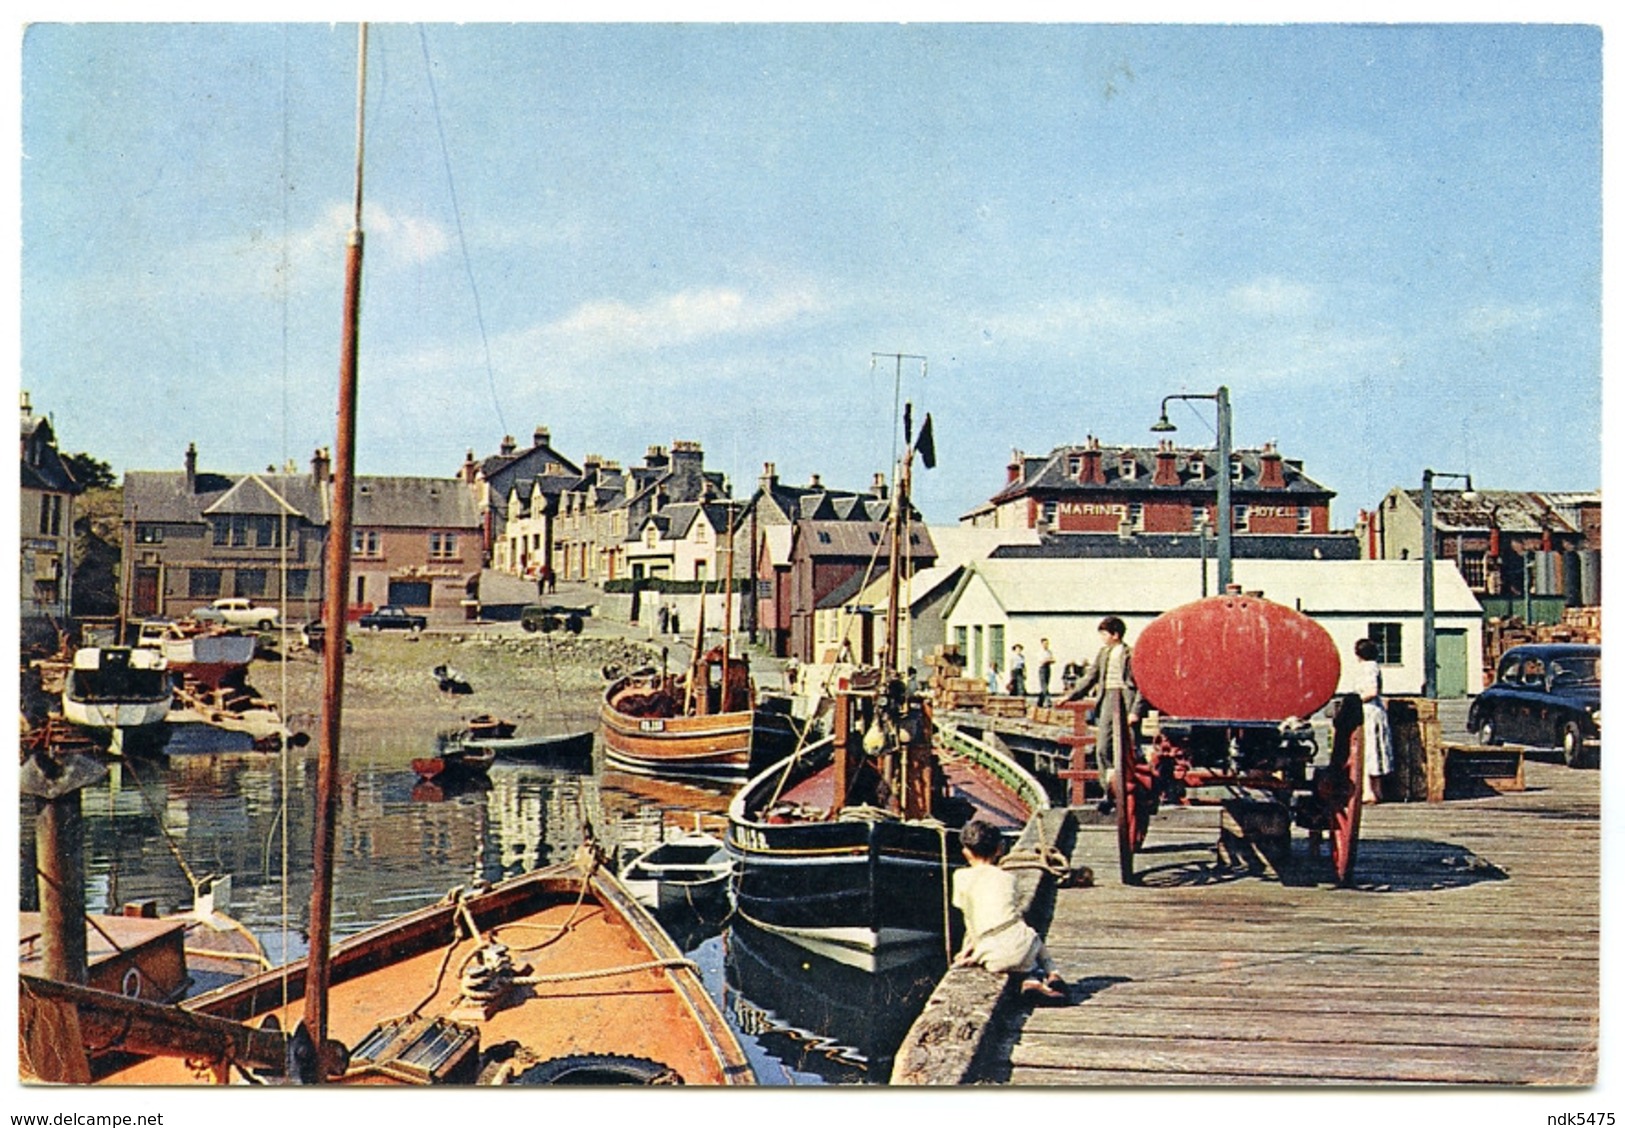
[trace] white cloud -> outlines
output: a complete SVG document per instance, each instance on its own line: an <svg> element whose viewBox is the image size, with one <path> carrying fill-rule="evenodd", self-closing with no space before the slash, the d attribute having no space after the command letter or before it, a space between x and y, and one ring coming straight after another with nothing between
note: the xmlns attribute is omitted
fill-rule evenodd
<svg viewBox="0 0 1625 1128"><path fill-rule="evenodd" d="M1493 336L1516 328L1533 328L1544 320L1546 312L1542 307L1530 305L1513 305L1502 303L1488 303L1465 310L1462 317L1462 329L1471 336Z"/></svg>
<svg viewBox="0 0 1625 1128"><path fill-rule="evenodd" d="M1320 295L1314 287L1274 277L1255 280L1230 290L1229 299L1234 308L1243 313L1267 318L1303 316L1312 313L1322 305Z"/></svg>
<svg viewBox="0 0 1625 1128"><path fill-rule="evenodd" d="M543 334L557 347L605 352L649 351L704 339L753 333L771 329L821 309L824 304L809 289L789 289L758 296L727 287L680 291L636 305L614 298L585 303L543 329Z"/></svg>

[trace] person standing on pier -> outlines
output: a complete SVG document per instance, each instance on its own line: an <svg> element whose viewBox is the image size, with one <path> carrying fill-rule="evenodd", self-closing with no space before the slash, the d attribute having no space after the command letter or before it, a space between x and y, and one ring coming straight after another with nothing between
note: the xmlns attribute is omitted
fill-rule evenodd
<svg viewBox="0 0 1625 1128"><path fill-rule="evenodd" d="M1024 919L1018 904L1015 875L998 864L1005 847L1001 830L983 819L973 818L960 830L960 846L967 866L952 873L952 905L962 913L965 923L963 946L953 961L955 967L983 966L994 972L1022 975L1022 998L1032 1002L1053 1003L1067 1000L1065 986L1041 937Z"/></svg>
<svg viewBox="0 0 1625 1128"><path fill-rule="evenodd" d="M1134 727L1138 722L1141 701L1132 671L1131 648L1125 642L1126 626L1120 617L1108 616L1099 621L1098 630L1103 644L1094 662L1058 704L1089 700L1094 706L1096 734L1095 750L1099 782L1105 795L1099 806L1101 814L1113 811L1112 784L1118 743L1122 741L1126 755L1137 755ZM1126 715L1126 727L1121 721Z"/></svg>
<svg viewBox="0 0 1625 1128"><path fill-rule="evenodd" d="M1362 638L1355 643L1354 692L1358 693L1362 701L1365 771L1363 803L1380 803L1384 778L1394 769L1391 731L1382 692L1382 680L1376 644L1370 638Z"/></svg>
<svg viewBox="0 0 1625 1128"><path fill-rule="evenodd" d="M1042 708L1048 707L1051 702L1049 687L1055 661L1048 638L1041 638L1040 643L1040 652L1037 669L1037 707Z"/></svg>
<svg viewBox="0 0 1625 1128"><path fill-rule="evenodd" d="M1024 698L1026 694L1026 661L1022 644L1016 643L1012 647L1011 667L1009 681L1009 691L1010 695Z"/></svg>

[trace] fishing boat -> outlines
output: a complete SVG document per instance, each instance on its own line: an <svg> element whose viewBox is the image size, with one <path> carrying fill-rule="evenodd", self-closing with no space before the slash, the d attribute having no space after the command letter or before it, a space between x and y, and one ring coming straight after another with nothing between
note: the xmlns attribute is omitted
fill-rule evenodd
<svg viewBox="0 0 1625 1128"><path fill-rule="evenodd" d="M711 907L726 903L728 882L734 864L722 839L707 832L692 830L680 833L633 857L621 868L619 876L622 883L640 904L659 911Z"/></svg>
<svg viewBox="0 0 1625 1128"><path fill-rule="evenodd" d="M515 722L485 714L480 714L468 719L465 728L470 737L479 738L493 738L500 739L512 737L518 728Z"/></svg>
<svg viewBox="0 0 1625 1128"><path fill-rule="evenodd" d="M909 691L899 667L899 594L908 537L910 468L915 447L911 435L895 488L889 530L889 593L885 650L880 665L852 668L829 689L833 708L828 735L754 776L729 803L727 845L737 859L732 891L736 914L760 928L785 936L816 953L870 972L918 958L922 947L951 944L950 882L952 870L964 864L957 832L974 816L992 822L1013 839L1049 800L1040 782L995 747L935 730L930 703ZM930 417L921 430L920 448L929 450Z"/></svg>
<svg viewBox="0 0 1625 1128"><path fill-rule="evenodd" d="M600 714L606 760L623 771L678 779L739 782L754 768L771 762L795 746L796 736L787 714L759 708L747 658L729 655L725 646L715 646L698 654L693 665L681 676L648 668L616 679L606 691Z"/></svg>
<svg viewBox="0 0 1625 1128"><path fill-rule="evenodd" d="M454 890L442 901L349 938L333 948L328 996L330 1035L344 1049L342 1067L328 1080L337 1084L751 1084L755 1077L738 1041L707 992L695 968L588 848L571 862L539 869L479 891ZM124 1086L279 1080L284 1035L268 1051L251 1046L249 1036L298 1029L306 1008L307 966L301 960L192 998L177 1007L130 1008L109 992L91 992L24 976L24 1026L47 1008L71 1008L84 1033L82 1044L107 1048L79 1065L99 1083ZM191 1059L175 1054L149 1021L190 1030Z"/></svg>
<svg viewBox="0 0 1625 1128"><path fill-rule="evenodd" d="M681 674L650 667L610 679L599 713L607 762L625 771L676 779L737 782L796 747L798 736L788 709L759 697L747 656L732 654L733 530L731 509L727 529L722 643L705 647L705 600L702 592L691 665Z"/></svg>
<svg viewBox="0 0 1625 1128"><path fill-rule="evenodd" d="M165 721L174 695L164 655L149 649L124 647L82 647L76 650L62 688L62 714L66 720L89 729L110 730L148 729Z"/></svg>

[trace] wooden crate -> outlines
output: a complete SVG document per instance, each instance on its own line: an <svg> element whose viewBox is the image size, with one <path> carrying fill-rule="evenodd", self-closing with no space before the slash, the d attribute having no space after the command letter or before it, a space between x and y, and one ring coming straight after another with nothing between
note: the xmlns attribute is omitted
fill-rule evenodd
<svg viewBox="0 0 1625 1128"><path fill-rule="evenodd" d="M1026 697L1003 695L987 695L983 707L983 711L995 716L1006 717L1026 717L1028 704Z"/></svg>
<svg viewBox="0 0 1625 1128"><path fill-rule="evenodd" d="M1390 784L1399 800L1438 802L1444 800L1446 791L1445 762L1440 747L1440 727L1437 701L1422 697L1390 696L1386 699L1394 748L1395 772Z"/></svg>
<svg viewBox="0 0 1625 1128"><path fill-rule="evenodd" d="M1471 798L1490 794L1524 790L1524 747L1517 745L1491 745L1445 742L1440 746L1444 760L1445 792L1446 798Z"/></svg>

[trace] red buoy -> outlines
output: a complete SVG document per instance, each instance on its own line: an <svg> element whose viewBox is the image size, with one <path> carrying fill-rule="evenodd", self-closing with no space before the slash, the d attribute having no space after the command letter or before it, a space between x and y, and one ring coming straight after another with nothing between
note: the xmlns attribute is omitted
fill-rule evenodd
<svg viewBox="0 0 1625 1128"><path fill-rule="evenodd" d="M1228 594L1204 599L1170 610L1151 622L1133 643L1132 667L1137 685L1149 706L1174 719L1279 722L1289 717L1306 718L1324 706L1335 692L1341 673L1340 655L1330 634L1313 619L1289 607L1251 596Z"/></svg>

